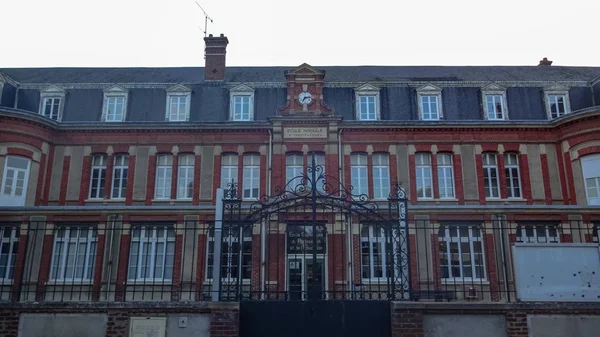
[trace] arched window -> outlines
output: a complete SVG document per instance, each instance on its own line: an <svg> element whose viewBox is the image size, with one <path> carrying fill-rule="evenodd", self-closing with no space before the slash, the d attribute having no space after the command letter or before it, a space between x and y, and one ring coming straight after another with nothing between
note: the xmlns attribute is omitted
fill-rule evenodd
<svg viewBox="0 0 600 337"><path fill-rule="evenodd" d="M581 160L585 187L588 205L600 205L600 154L595 154L582 157Z"/></svg>
<svg viewBox="0 0 600 337"><path fill-rule="evenodd" d="M6 158L1 187L0 200L3 206L24 206L26 201L26 195L28 183L29 173L31 165L31 161L29 158L18 156L7 156Z"/></svg>

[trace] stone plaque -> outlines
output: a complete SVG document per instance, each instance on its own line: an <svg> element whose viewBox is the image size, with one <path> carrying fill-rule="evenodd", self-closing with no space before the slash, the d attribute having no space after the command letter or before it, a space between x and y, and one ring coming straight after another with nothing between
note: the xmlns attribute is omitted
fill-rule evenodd
<svg viewBox="0 0 600 337"><path fill-rule="evenodd" d="M284 128L284 138L327 138L327 127L294 127L292 128Z"/></svg>
<svg viewBox="0 0 600 337"><path fill-rule="evenodd" d="M132 317L130 320L130 337L165 337L166 331L166 317Z"/></svg>

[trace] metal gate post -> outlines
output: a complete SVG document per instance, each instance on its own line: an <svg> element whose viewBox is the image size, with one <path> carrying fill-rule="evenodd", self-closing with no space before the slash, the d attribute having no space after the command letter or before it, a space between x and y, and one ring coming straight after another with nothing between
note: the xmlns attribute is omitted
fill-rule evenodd
<svg viewBox="0 0 600 337"><path fill-rule="evenodd" d="M224 189L218 188L216 191L216 206L215 215L214 238L213 272L212 279L213 279L212 286L212 301L220 301L221 273L222 239L222 235L224 204Z"/></svg>

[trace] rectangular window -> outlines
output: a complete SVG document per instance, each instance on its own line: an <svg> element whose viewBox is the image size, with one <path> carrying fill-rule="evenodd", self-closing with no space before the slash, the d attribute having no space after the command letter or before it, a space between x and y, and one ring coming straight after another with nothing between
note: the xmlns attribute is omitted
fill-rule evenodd
<svg viewBox="0 0 600 337"><path fill-rule="evenodd" d="M171 197L172 168L173 164L173 159L171 155L159 155L157 158L156 179L155 186L155 199L170 199Z"/></svg>
<svg viewBox="0 0 600 337"><path fill-rule="evenodd" d="M129 166L128 155L116 155L114 160L113 173L112 180L113 178L112 191L112 199L124 199L126 195L126 192L128 180L128 168Z"/></svg>
<svg viewBox="0 0 600 337"><path fill-rule="evenodd" d="M421 100L422 120L439 120L440 118L439 110L438 95L420 95Z"/></svg>
<svg viewBox="0 0 600 337"><path fill-rule="evenodd" d="M367 154L357 153L351 155L351 182L353 189L351 194L358 196L368 196L368 185L369 181L368 179Z"/></svg>
<svg viewBox="0 0 600 337"><path fill-rule="evenodd" d="M234 95L232 99L233 108L232 111L232 119L235 121L248 121L252 120L251 111L251 96L247 95Z"/></svg>
<svg viewBox="0 0 600 337"><path fill-rule="evenodd" d="M600 154L590 155L584 156L580 159L582 167L585 188L587 197L588 205L600 205Z"/></svg>
<svg viewBox="0 0 600 337"><path fill-rule="evenodd" d="M505 120L504 114L503 97L502 95L485 95L487 118L489 120Z"/></svg>
<svg viewBox="0 0 600 337"><path fill-rule="evenodd" d="M377 120L376 105L376 96L359 96L359 120Z"/></svg>
<svg viewBox="0 0 600 337"><path fill-rule="evenodd" d="M188 101L189 96L187 95L169 95L169 103L168 108L169 106L168 121L187 121Z"/></svg>
<svg viewBox="0 0 600 337"><path fill-rule="evenodd" d="M4 280L12 280L14 277L14 269L19 243L19 236L20 234L18 225L1 225L0 228L0 284L4 283Z"/></svg>
<svg viewBox="0 0 600 337"><path fill-rule="evenodd" d="M83 225L85 226L60 226L55 230L50 279L54 281L63 281L67 282L84 281L91 281L93 277L97 244L97 231L95 226Z"/></svg>
<svg viewBox="0 0 600 337"><path fill-rule="evenodd" d="M490 153L484 153L482 156L483 163L484 179L484 185L486 196L486 198L500 198L498 171L497 161L496 154Z"/></svg>
<svg viewBox="0 0 600 337"><path fill-rule="evenodd" d="M452 160L452 155L445 153L438 153L437 156L438 185L439 189L439 194L441 199L451 199L455 198L454 187L453 167Z"/></svg>
<svg viewBox="0 0 600 337"><path fill-rule="evenodd" d="M517 225L517 242L528 243L560 243L558 225Z"/></svg>
<svg viewBox="0 0 600 337"><path fill-rule="evenodd" d="M177 199L192 199L193 195L194 173L194 156L195 155L191 154L178 155L178 173L177 180L178 178L177 191Z"/></svg>
<svg viewBox="0 0 600 337"><path fill-rule="evenodd" d="M31 160L27 158L18 156L6 156L5 164L2 181L2 185L0 187L0 203L4 206L25 206L26 198L28 184L29 172L31 164Z"/></svg>
<svg viewBox="0 0 600 337"><path fill-rule="evenodd" d="M390 179L389 162L389 158L388 154L381 153L377 153L372 155L373 167L373 181L374 199L386 199L389 197L390 189Z"/></svg>
<svg viewBox="0 0 600 337"><path fill-rule="evenodd" d="M138 281L172 281L175 252L175 232L172 225L135 225L131 231L131 241L128 271L128 279Z"/></svg>
<svg viewBox="0 0 600 337"><path fill-rule="evenodd" d="M294 191L298 186L302 185L302 180L301 176L304 169L303 166L303 156L300 152L286 155L286 180L287 190Z"/></svg>
<svg viewBox="0 0 600 337"><path fill-rule="evenodd" d="M504 154L504 158L505 174L506 184L508 192L508 198L522 198L521 190L518 159L518 155L513 153L508 153Z"/></svg>
<svg viewBox="0 0 600 337"><path fill-rule="evenodd" d="M384 279L388 277L392 277L392 270L393 260L389 250L391 243L390 236L386 234L383 227L375 225L363 226L361 230L361 277L364 279Z"/></svg>
<svg viewBox="0 0 600 337"><path fill-rule="evenodd" d="M90 186L90 199L100 199L104 198L105 194L105 185L106 171L107 159L106 155L94 155L92 159L92 164Z"/></svg>
<svg viewBox="0 0 600 337"><path fill-rule="evenodd" d="M418 153L415 155L416 167L416 178L417 198L422 199L428 199L433 198L432 180L432 176L431 159L430 155L426 153Z"/></svg>
<svg viewBox="0 0 600 337"><path fill-rule="evenodd" d="M552 119L560 117L566 114L567 113L566 104L566 96L564 95L548 95L547 98L548 102L548 106L550 110L550 114Z"/></svg>
<svg viewBox="0 0 600 337"><path fill-rule="evenodd" d="M252 227L246 227L230 226L223 228L222 246L221 249L221 280L228 282L232 282L238 280L251 280L252 252ZM213 280L214 259L215 247L214 226L209 231L208 241L207 270L206 279Z"/></svg>
<svg viewBox="0 0 600 337"><path fill-rule="evenodd" d="M442 278L454 280L481 280L485 279L485 270L482 234L479 226L461 225L451 225L449 226L441 226L438 233L440 260L440 265Z"/></svg>
<svg viewBox="0 0 600 337"><path fill-rule="evenodd" d="M256 154L245 154L243 160L243 199L257 199L259 196L260 174L260 155Z"/></svg>
<svg viewBox="0 0 600 337"><path fill-rule="evenodd" d="M237 183L238 179L238 154L222 154L221 171L221 188L227 189L233 183Z"/></svg>
<svg viewBox="0 0 600 337"><path fill-rule="evenodd" d="M43 109L42 113L44 116L54 120L59 120L59 110L60 106L61 98L57 97L47 97L43 99Z"/></svg>
<svg viewBox="0 0 600 337"><path fill-rule="evenodd" d="M124 121L125 100L125 96L108 96L106 99L106 104L105 121L110 122L119 122Z"/></svg>

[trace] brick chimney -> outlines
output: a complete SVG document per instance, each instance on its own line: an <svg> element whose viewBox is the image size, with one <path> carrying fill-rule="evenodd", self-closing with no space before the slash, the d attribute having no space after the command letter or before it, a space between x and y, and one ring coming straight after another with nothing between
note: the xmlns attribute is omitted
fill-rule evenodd
<svg viewBox="0 0 600 337"><path fill-rule="evenodd" d="M218 37L214 37L211 33L209 36L204 38L205 44L205 81L223 81L225 77L226 57L226 48L228 44L228 39L222 34Z"/></svg>
<svg viewBox="0 0 600 337"><path fill-rule="evenodd" d="M540 59L538 66L551 66L553 62L553 61L548 60L545 56L541 61Z"/></svg>

